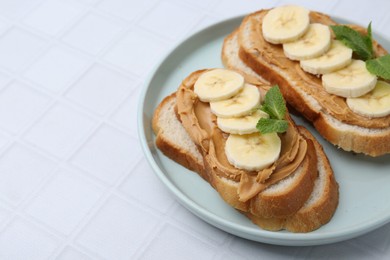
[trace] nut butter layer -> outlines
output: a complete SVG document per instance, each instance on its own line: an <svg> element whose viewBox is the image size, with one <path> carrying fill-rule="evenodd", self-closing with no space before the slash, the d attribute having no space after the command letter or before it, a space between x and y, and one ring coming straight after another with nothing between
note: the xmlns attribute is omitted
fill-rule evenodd
<svg viewBox="0 0 390 260"><path fill-rule="evenodd" d="M177 113L184 127L203 155L210 182L227 202L238 209L249 212L254 215L265 217L284 217L294 214L308 198L311 193L317 174L316 168L317 163L315 151L312 142L301 135L290 118L288 131L280 135L282 146L280 157L276 162L267 168L257 172L238 169L229 163L224 150L226 140L228 136L217 127L216 118L211 112L209 104L200 101L193 91L193 86L196 80L203 71L197 71L186 78L176 92L177 104ZM279 197L269 196L267 189L284 179L295 175L296 180L290 191ZM259 87L259 91L265 92L265 88Z"/></svg>

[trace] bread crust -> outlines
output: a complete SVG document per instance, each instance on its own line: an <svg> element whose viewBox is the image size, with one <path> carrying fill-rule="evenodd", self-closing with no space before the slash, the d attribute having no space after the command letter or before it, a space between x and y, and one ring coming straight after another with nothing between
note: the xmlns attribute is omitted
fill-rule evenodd
<svg viewBox="0 0 390 260"><path fill-rule="evenodd" d="M306 118L311 121L320 134L331 143L341 148L346 151L352 151L358 153L363 153L372 156L378 156L390 153L390 128L389 124L390 116L379 119L368 119L360 120L361 125L356 125L340 119L339 114L335 113L334 108L330 108L317 101L317 93L306 93L304 88L288 79L284 74L279 74L278 69L282 66L278 62L286 61L291 66L295 66L293 61L288 60L284 57L273 63L265 59L262 53L268 50L262 49L262 43L257 42L256 47L248 46L248 37L244 35L243 30L248 29L249 25L255 23L259 26L259 20L268 10L261 10L244 18L239 30L239 58L253 70L273 84L278 84L286 100L289 104ZM315 12L310 12L311 20L320 21L325 24L336 24L326 15ZM382 55L386 52L379 44L375 43L375 49L377 53ZM332 94L320 93L328 98L332 98ZM309 84L311 80L303 80L304 84ZM251 38L252 42L257 40ZM314 77L307 75L312 79Z"/></svg>
<svg viewBox="0 0 390 260"><path fill-rule="evenodd" d="M333 216L337 208L339 200L339 187L335 179L331 165L322 147L319 143L306 128L299 126L298 127L300 131L304 136L312 141L317 153L317 158L321 163L317 170L323 172L321 178L323 189L320 197L315 202L308 205L305 205L301 208L293 215L287 218L267 218L256 216L247 212L244 213L253 223L265 229L275 231L285 229L292 232L306 233L317 229L329 222Z"/></svg>
<svg viewBox="0 0 390 260"><path fill-rule="evenodd" d="M153 116L152 123L152 128L156 137L155 143L158 148L169 158L183 166L188 169L196 172L203 178L208 182L208 177L206 173L203 161L199 161L194 155L183 149L183 147L174 143L164 134L164 130L159 121L161 114L167 112L163 110L170 102L175 104L176 100L176 93L174 93L164 98L162 102L157 107Z"/></svg>

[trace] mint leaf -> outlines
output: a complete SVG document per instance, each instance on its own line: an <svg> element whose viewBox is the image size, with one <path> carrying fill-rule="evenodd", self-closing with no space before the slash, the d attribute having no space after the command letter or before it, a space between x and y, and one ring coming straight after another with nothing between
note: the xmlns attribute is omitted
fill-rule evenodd
<svg viewBox="0 0 390 260"><path fill-rule="evenodd" d="M266 118L261 118L258 122L256 126L257 129L263 134L275 132L280 133L282 133L286 131L288 127L288 122L285 120L274 119Z"/></svg>
<svg viewBox="0 0 390 260"><path fill-rule="evenodd" d="M264 104L262 108L263 111L269 114L271 118L276 119L284 119L286 111L286 107L285 102L278 86L273 86L266 94Z"/></svg>
<svg viewBox="0 0 390 260"><path fill-rule="evenodd" d="M347 46L353 50L361 59L366 60L374 58L374 54L372 42L371 23L370 23L367 29L367 35L365 36L361 34L355 30L347 26L342 25L330 26L335 34L336 38L342 42Z"/></svg>
<svg viewBox="0 0 390 260"><path fill-rule="evenodd" d="M284 119L287 110L285 102L283 97L278 86L276 85L270 89L266 92L264 103L261 109L268 114L271 118L261 118L257 123L256 127L262 134L275 132L282 133L286 131L288 127L288 121Z"/></svg>
<svg viewBox="0 0 390 260"><path fill-rule="evenodd" d="M386 55L375 59L367 60L366 63L366 67L369 72L378 76L386 80L390 80L390 55L388 54Z"/></svg>

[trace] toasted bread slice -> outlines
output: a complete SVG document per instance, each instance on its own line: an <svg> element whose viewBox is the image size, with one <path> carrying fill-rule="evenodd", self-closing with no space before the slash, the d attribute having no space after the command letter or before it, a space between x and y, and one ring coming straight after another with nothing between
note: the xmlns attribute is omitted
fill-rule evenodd
<svg viewBox="0 0 390 260"><path fill-rule="evenodd" d="M209 181L205 173L205 169L202 155L178 119L175 112L176 102L176 94L174 93L165 98L159 105L155 111L152 123L153 130L156 135L156 145L166 156L190 170L197 172L201 177Z"/></svg>
<svg viewBox="0 0 390 260"><path fill-rule="evenodd" d="M264 184L254 180L258 176L258 172L249 172L245 170L240 170L228 163L224 149L227 136L217 127L215 115L212 114L208 104L201 102L193 91L194 85L199 76L207 70L201 70L193 73L184 79L176 93L178 114L184 127L203 155L206 171L211 183L225 200L231 205L240 210L247 211L256 216L268 218L291 216L300 209L311 194L317 174L316 168L317 160L314 147L310 139L306 139L300 134L292 120L287 116L290 123L288 131L282 135L282 151L280 157L286 156L291 148L287 140L291 136L295 136L299 147L298 151L302 148L303 152L294 157L299 161L295 163L296 167L292 170L290 175L280 176L274 173ZM202 113L203 121L196 115L198 106L203 107ZM240 187L249 186L250 195L246 194L247 188L240 192ZM258 86L260 90L265 92L268 86ZM288 164L294 165L294 161Z"/></svg>
<svg viewBox="0 0 390 260"><path fill-rule="evenodd" d="M307 138L312 139L318 160L315 172L319 173L315 181L314 188L309 198L305 203L295 214L287 218L264 218L256 216L246 211L245 207L239 210L257 225L266 230L275 230L286 229L292 232L308 232L314 230L327 223L333 215L336 209L338 202L338 186L336 182L329 162L319 143L303 127L298 127L299 131ZM155 111L152 124L156 137L156 145L165 155L179 163L183 166L198 173L201 176L220 192L221 196L229 203L238 201L237 194L237 183L231 180L221 178L214 174L205 174L207 171L203 162L201 153L186 131L175 112L176 98L175 93L164 99L159 105ZM280 192L291 184L292 180L297 177L293 177L275 185L274 189ZM296 175L301 174L297 171Z"/></svg>
<svg viewBox="0 0 390 260"><path fill-rule="evenodd" d="M378 118L368 118L354 113L347 105L345 99L328 93L322 86L321 79L302 70L298 62L288 59L284 54L282 46L268 43L263 39L261 30L262 20L268 10L261 10L245 17L238 30L238 43L233 43L239 46L239 59L251 69L272 84L278 84L287 102L311 122L320 134L331 143L347 151L366 154L372 156L379 156L390 152L390 115ZM329 16L316 12L310 12L310 21L327 25L333 25L337 24ZM237 63L237 56L232 56L233 51L225 49L221 57L228 66ZM378 57L387 53L378 43L374 42L374 49ZM235 37L234 33L225 40L225 46L232 46L231 39ZM248 69L242 70L242 65L233 67L238 70L248 71ZM364 29L357 26L352 27L364 32ZM234 57L229 62L230 57Z"/></svg>
<svg viewBox="0 0 390 260"><path fill-rule="evenodd" d="M244 76L246 81L250 83L258 85L258 84L262 84L269 85L269 82L245 64L239 57L239 50L238 33L238 29L237 29L226 37L223 44L221 55L223 65L227 68L238 71Z"/></svg>

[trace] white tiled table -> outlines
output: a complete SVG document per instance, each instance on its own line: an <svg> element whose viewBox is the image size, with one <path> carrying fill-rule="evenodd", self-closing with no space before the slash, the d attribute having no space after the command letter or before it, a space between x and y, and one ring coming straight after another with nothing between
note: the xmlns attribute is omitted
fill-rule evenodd
<svg viewBox="0 0 390 260"><path fill-rule="evenodd" d="M205 259L330 258L339 257L351 259L361 258L384 259L390 255L390 225L358 238L331 245L311 247L280 247L248 241L226 233L205 223L184 209L158 180L145 160L138 141L136 121L138 97L144 81L156 61L181 40L193 32L223 19L288 2L283 0L260 1L248 0L165 0L0 0L0 259ZM372 20L374 29L390 37L390 0L356 1L324 1L296 0L292 2L365 24Z"/></svg>

